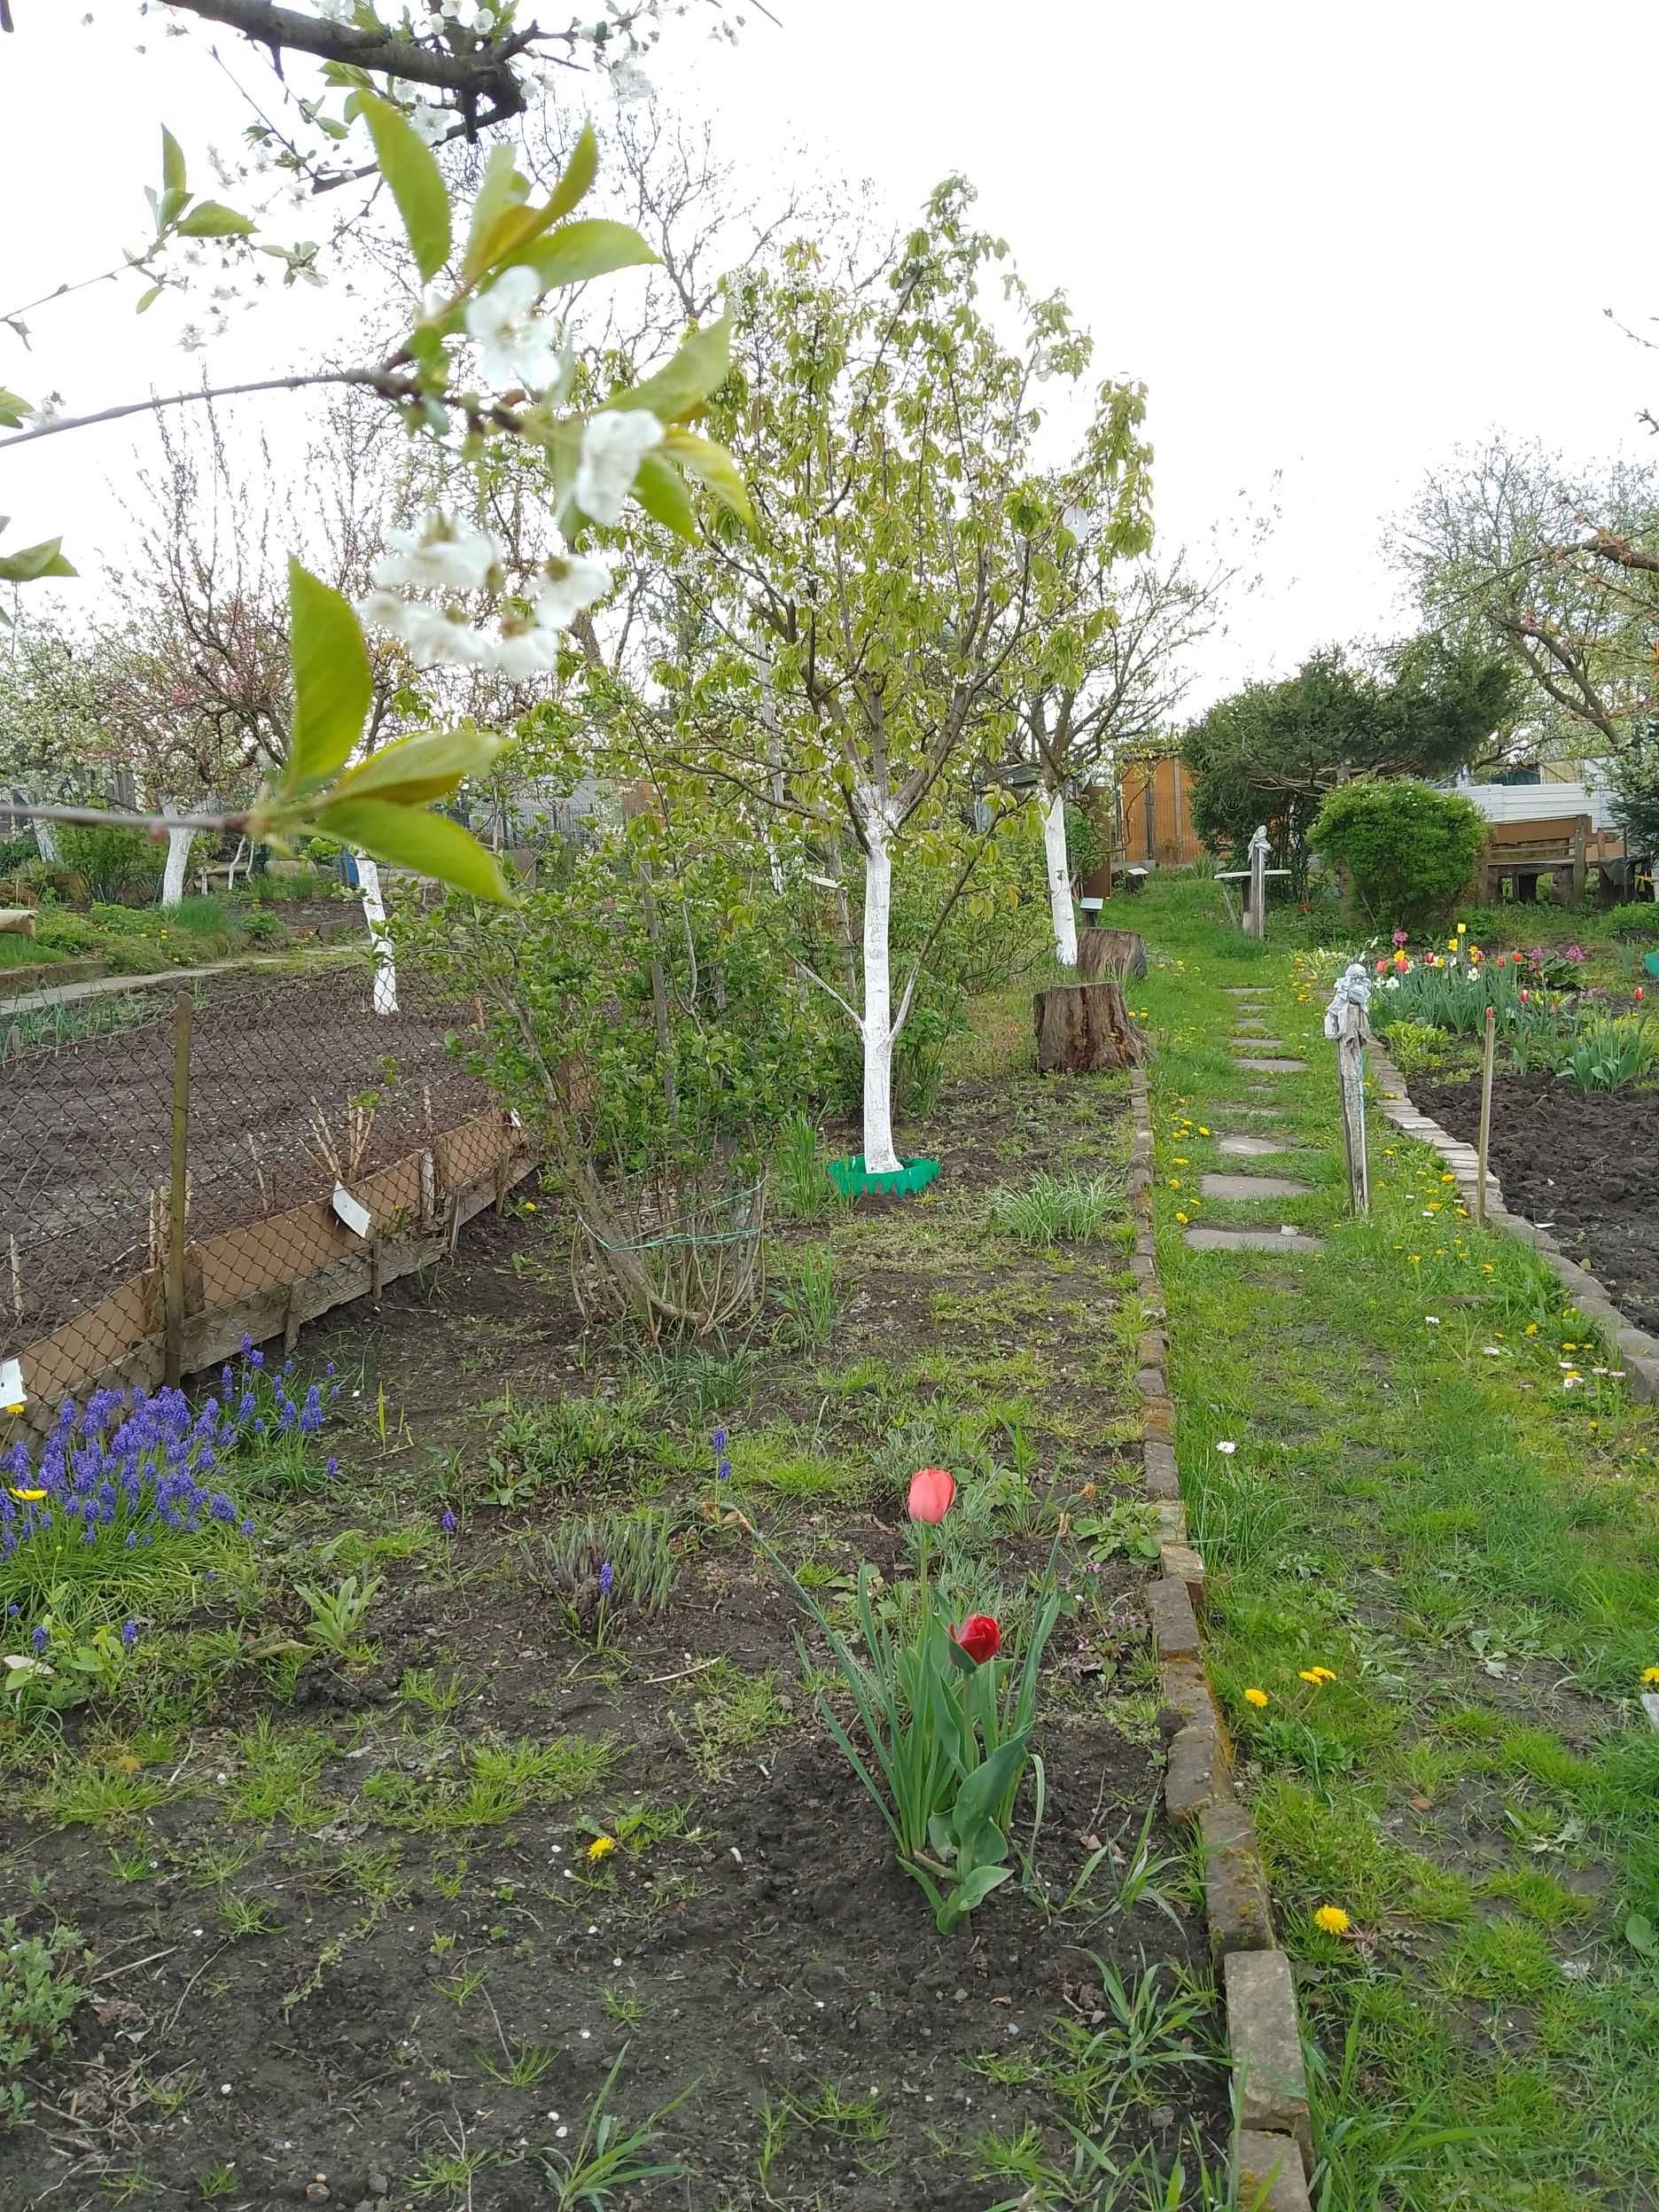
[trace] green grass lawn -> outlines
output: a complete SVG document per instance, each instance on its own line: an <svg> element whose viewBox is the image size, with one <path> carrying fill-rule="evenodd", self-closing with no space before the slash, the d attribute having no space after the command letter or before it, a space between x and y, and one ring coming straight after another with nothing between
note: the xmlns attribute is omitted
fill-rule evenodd
<svg viewBox="0 0 1659 2212"><path fill-rule="evenodd" d="M1156 966L1133 994L1151 1011L1159 1262L1170 1310L1182 1485L1210 1577L1209 1654L1269 1862L1281 1939L1297 1963L1305 2023L1317 2046L1318 2204L1328 2211L1655 2205L1659 2149L1659 1744L1638 1702L1644 1670L1659 1666L1659 1417L1625 1402L1609 1356L1524 1246L1475 1229L1437 1157L1371 1116L1372 1216L1347 1219L1332 1049L1320 1032L1328 979L1346 933L1291 919L1288 944L1258 947L1226 928L1211 883L1169 876L1114 920L1142 928ZM1219 1134L1272 1125L1306 1148L1311 1196L1212 1203L1196 1188L1207 1168L1304 1172L1279 1160L1223 1160ZM1247 1096L1229 1049L1240 982L1266 986L1262 1017L1307 1072L1267 1079L1281 1122L1258 1125L1218 1110ZM1318 1257L1193 1252L1182 1221L1297 1226L1326 1240ZM1345 1934L1327 1934L1313 1919L1327 1905L1350 1916Z"/></svg>

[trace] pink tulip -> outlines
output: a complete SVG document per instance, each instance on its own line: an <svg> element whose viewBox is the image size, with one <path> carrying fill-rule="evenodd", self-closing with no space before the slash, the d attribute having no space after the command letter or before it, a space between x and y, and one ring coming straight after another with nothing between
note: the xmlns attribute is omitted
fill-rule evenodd
<svg viewBox="0 0 1659 2212"><path fill-rule="evenodd" d="M924 1468L915 1472L909 1484L907 1505L909 1515L915 1521L931 1525L942 1523L953 1502L955 1490L954 1478L948 1471L936 1468Z"/></svg>

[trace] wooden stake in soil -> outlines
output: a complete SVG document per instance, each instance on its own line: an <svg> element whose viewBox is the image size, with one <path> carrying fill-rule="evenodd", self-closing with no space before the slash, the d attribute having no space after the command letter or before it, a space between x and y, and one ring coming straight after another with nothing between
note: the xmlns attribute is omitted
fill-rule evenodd
<svg viewBox="0 0 1659 2212"><path fill-rule="evenodd" d="M1368 1213L1368 1178L1364 1113L1364 1049L1367 1007L1372 985L1362 962L1353 962L1338 981L1324 1020L1324 1034L1336 1042L1344 1156L1349 1179L1351 1211L1357 1216Z"/></svg>
<svg viewBox="0 0 1659 2212"><path fill-rule="evenodd" d="M1476 1218L1478 1225L1484 1227L1487 1218L1487 1180L1495 1049L1495 1009L1489 1005L1485 1010L1483 1068L1477 1152L1477 1185Z"/></svg>
<svg viewBox="0 0 1659 2212"><path fill-rule="evenodd" d="M176 1387L181 1378L184 1310L188 1190L188 1149L191 1020L191 1003L188 994L181 994L175 1010L167 1243L165 1284L165 1382Z"/></svg>

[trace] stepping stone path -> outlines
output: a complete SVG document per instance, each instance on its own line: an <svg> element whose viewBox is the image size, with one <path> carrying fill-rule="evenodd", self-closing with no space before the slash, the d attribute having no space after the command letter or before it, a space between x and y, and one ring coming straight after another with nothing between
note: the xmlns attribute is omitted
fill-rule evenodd
<svg viewBox="0 0 1659 2212"><path fill-rule="evenodd" d="M1295 1058L1283 1058L1276 1059L1250 1056L1235 1056L1234 1065L1241 1070L1267 1072L1303 1072L1308 1064L1304 1061ZM1263 1040L1264 1043L1278 1041Z"/></svg>
<svg viewBox="0 0 1659 2212"><path fill-rule="evenodd" d="M1271 1251L1297 1253L1317 1253L1325 1249L1321 1241L1297 1231L1188 1227L1184 1238L1189 1247L1197 1250Z"/></svg>
<svg viewBox="0 0 1659 2212"><path fill-rule="evenodd" d="M1250 1052L1278 1053L1284 1051L1283 1040L1262 1034L1235 1036L1232 1041L1235 1048L1243 1048Z"/></svg>
<svg viewBox="0 0 1659 2212"><path fill-rule="evenodd" d="M1296 1148L1290 1141L1252 1134L1229 1134L1219 1140L1218 1149L1222 1156L1241 1157L1275 1157L1293 1152ZM1261 1112L1260 1109L1244 1109L1245 1111ZM1216 1111L1219 1117L1223 1110L1217 1107Z"/></svg>
<svg viewBox="0 0 1659 2212"><path fill-rule="evenodd" d="M1287 1177L1246 1173L1205 1172L1200 1178L1201 1195L1208 1197L1232 1200L1296 1197L1311 1194L1314 1187L1304 1181Z"/></svg>

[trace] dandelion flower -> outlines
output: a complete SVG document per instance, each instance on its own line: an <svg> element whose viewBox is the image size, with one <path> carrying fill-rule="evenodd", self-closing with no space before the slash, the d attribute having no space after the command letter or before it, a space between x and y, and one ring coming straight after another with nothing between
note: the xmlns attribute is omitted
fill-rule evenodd
<svg viewBox="0 0 1659 2212"><path fill-rule="evenodd" d="M1653 1666L1644 1670L1641 1678L1644 1684L1651 1687L1659 1688L1659 1666Z"/></svg>
<svg viewBox="0 0 1659 2212"><path fill-rule="evenodd" d="M1270 1702L1269 1694L1258 1687L1247 1687L1243 1693L1245 1702L1258 1709L1266 1707Z"/></svg>
<svg viewBox="0 0 1659 2212"><path fill-rule="evenodd" d="M607 1834L596 1836L588 1848L587 1856L590 1862L597 1862L602 1860L616 1849L616 1839Z"/></svg>
<svg viewBox="0 0 1659 2212"><path fill-rule="evenodd" d="M30 1503L41 1501L46 1497L47 1493L43 1488L27 1488L12 1487L10 1495L19 1502Z"/></svg>
<svg viewBox="0 0 1659 2212"><path fill-rule="evenodd" d="M1184 1211L1177 1211L1175 1217L1178 1224L1187 1225L1190 1217Z"/></svg>
<svg viewBox="0 0 1659 2212"><path fill-rule="evenodd" d="M1344 1909L1334 1905L1327 1905L1318 1908L1312 1916L1315 1925L1328 1934L1336 1936L1345 1934L1351 1926L1351 1917Z"/></svg>

